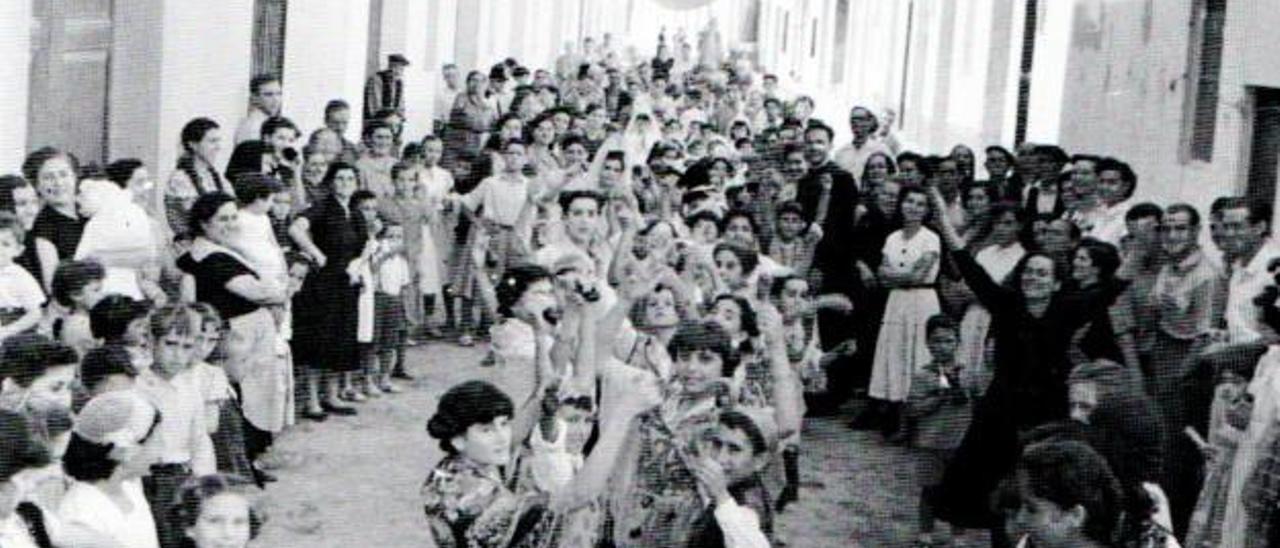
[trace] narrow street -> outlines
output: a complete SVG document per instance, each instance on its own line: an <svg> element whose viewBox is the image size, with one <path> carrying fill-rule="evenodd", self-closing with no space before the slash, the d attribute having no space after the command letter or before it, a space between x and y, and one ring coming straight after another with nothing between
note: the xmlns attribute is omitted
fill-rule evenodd
<svg viewBox="0 0 1280 548"><path fill-rule="evenodd" d="M270 486L263 501L268 520L258 544L262 546L293 547L298 546L348 548L354 546L395 548L431 545L418 500L418 486L442 453L425 432L425 422L434 410L436 398L452 384L475 377L492 381L519 401L530 388L530 377L511 370L478 367L483 347L463 348L450 344L435 344L410 350L410 362L418 379L402 394L363 404L358 417L330 419L323 423L304 421L285 436L277 446L288 466L276 472L281 481ZM848 412L837 417L810 420L805 424L801 500L781 515L778 530L779 545L809 548L910 546L914 537L916 497L915 465L907 449L883 444L876 434L848 431ZM985 546L985 534L968 534L957 546Z"/></svg>

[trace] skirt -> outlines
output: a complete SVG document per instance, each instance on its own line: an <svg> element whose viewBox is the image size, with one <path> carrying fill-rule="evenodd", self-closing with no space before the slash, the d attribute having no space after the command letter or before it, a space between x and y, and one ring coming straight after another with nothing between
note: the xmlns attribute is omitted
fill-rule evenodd
<svg viewBox="0 0 1280 548"><path fill-rule="evenodd" d="M247 420L257 428L270 432L278 432L294 422L293 387L294 382L289 349L279 337L274 320L268 310L261 308L254 312L231 319L228 337L226 370L230 381L240 386L242 393L241 407Z"/></svg>
<svg viewBox="0 0 1280 548"><path fill-rule="evenodd" d="M926 323L929 318L940 312L940 305L935 291L931 288L892 289L889 297L876 344L869 393L871 397L892 402L904 402L910 389L911 377L931 359L926 344Z"/></svg>

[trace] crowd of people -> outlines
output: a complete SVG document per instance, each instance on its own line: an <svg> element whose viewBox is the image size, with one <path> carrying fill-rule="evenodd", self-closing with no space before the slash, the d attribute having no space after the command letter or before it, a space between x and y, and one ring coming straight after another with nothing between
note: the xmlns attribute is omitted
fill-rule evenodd
<svg viewBox="0 0 1280 548"><path fill-rule="evenodd" d="M960 529L987 529L992 546L1264 546L1280 541L1280 351L1279 260L1269 204L1225 195L1204 215L1190 204L1137 202L1138 175L1122 159L1030 143L984 147L982 166L964 143L940 154L906 150L893 133L892 113L854 106L847 117L852 140L840 145L808 95L794 95L739 54L723 54L715 37L702 36L698 54L683 35L662 36L654 58L634 59L588 37L547 68L527 68L513 58L469 74L445 65L430 135L404 136L403 55L370 80L360 143L347 140L351 105L338 98L323 106L324 125L306 133L287 117L278 76L254 77L249 112L236 129L230 163L221 170L222 125L195 117L180 131L181 155L161 185L136 158L92 166L53 146L33 151L18 173L0 179L0 546L246 547L261 525L255 493L274 481L272 441L298 421L359 414L362 401L393 396L412 375L405 348L425 342L488 343L483 365L532 380L530 394L509 394L479 379L448 388L426 425L444 453L421 487L426 525L438 546L770 546L779 516L804 495L799 474L805 418L838 414L853 399L863 411L848 425L910 448L921 468L917 546L942 546Z"/></svg>

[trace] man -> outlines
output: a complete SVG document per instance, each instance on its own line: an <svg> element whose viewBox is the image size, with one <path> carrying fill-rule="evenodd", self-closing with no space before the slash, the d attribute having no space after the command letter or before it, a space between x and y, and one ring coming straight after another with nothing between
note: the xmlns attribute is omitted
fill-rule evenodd
<svg viewBox="0 0 1280 548"><path fill-rule="evenodd" d="M873 113L865 107L856 106L851 109L849 116L849 123L853 138L852 142L842 147L835 153L834 162L854 177L860 191L864 190L861 179L866 161L873 154L879 152L892 156L889 147L879 140L873 138L879 127L879 122Z"/></svg>
<svg viewBox="0 0 1280 548"><path fill-rule="evenodd" d="M451 111L457 97L462 91L461 79L458 67L453 63L446 63L441 70L441 79L437 86L434 98L433 117L434 125L433 132L439 136L447 124Z"/></svg>
<svg viewBox="0 0 1280 548"><path fill-rule="evenodd" d="M1123 214L1118 217L1110 215L1110 211L1101 197L1099 190L1098 166L1103 159L1090 155L1077 155L1072 160L1073 165L1071 174L1074 192L1073 209L1068 214L1068 218L1080 227L1083 235L1114 245L1119 245L1121 237L1126 233Z"/></svg>
<svg viewBox="0 0 1280 548"><path fill-rule="evenodd" d="M1275 334L1264 324L1260 308L1254 303L1254 299L1263 292L1264 287L1275 283L1269 269L1273 260L1280 256L1280 248L1271 237L1270 222L1272 218L1272 210L1269 204L1235 197L1222 211L1222 228L1235 258L1228 284L1228 292L1225 315L1229 340L1232 344L1275 339Z"/></svg>
<svg viewBox="0 0 1280 548"><path fill-rule="evenodd" d="M388 58L388 69L377 72L369 77L365 87L364 118L371 121L377 113L387 109L391 109L403 115L404 111L404 90L403 75L405 67L409 66L409 62L402 54L390 54Z"/></svg>
<svg viewBox="0 0 1280 548"><path fill-rule="evenodd" d="M354 163L360 155L359 147L347 138L346 133L349 126L350 116L350 105L342 99L335 99L327 102L324 113L324 125L338 135L342 144L342 151L339 159L349 163Z"/></svg>
<svg viewBox="0 0 1280 548"><path fill-rule="evenodd" d="M1031 215L1050 214L1056 217L1064 214L1065 204L1059 193L1057 177L1068 160L1064 151L1059 147L1051 145L1032 145L1028 147L1020 147L1017 160L1018 171L1024 181L1029 181L1023 190L1023 199L1025 208Z"/></svg>
<svg viewBox="0 0 1280 548"><path fill-rule="evenodd" d="M500 63L494 65L491 69L489 75L489 87L486 93L487 100L491 103L500 117L508 112L514 97L514 92L505 89L507 81L507 74L505 66Z"/></svg>
<svg viewBox="0 0 1280 548"><path fill-rule="evenodd" d="M280 114L282 105L282 85L278 76L271 74L263 74L253 77L250 83L250 105L248 113L238 126L235 135L235 144L259 139L263 123L269 118Z"/></svg>

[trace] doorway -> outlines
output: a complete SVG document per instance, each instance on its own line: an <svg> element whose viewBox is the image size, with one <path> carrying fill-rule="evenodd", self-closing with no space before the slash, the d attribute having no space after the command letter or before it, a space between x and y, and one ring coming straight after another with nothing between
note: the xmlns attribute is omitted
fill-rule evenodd
<svg viewBox="0 0 1280 548"><path fill-rule="evenodd" d="M1280 167L1280 88L1272 88L1250 87L1249 92L1253 107L1248 165L1248 177L1246 193L1250 201L1258 200L1271 205L1276 199L1277 172Z"/></svg>
<svg viewBox="0 0 1280 548"><path fill-rule="evenodd" d="M108 156L107 124L112 35L113 0L35 0L32 5L31 63L29 89L27 148L33 149L45 146L55 146L72 153L84 162L105 162Z"/></svg>

